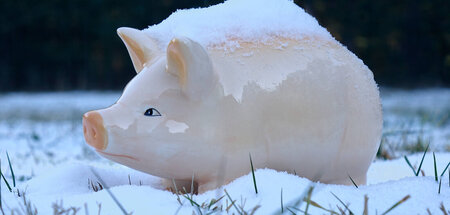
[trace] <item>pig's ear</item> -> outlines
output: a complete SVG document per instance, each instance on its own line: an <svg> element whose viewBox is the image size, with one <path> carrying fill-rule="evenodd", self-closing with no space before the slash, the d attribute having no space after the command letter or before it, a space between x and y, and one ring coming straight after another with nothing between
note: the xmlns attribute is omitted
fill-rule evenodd
<svg viewBox="0 0 450 215"><path fill-rule="evenodd" d="M192 99L196 100L204 98L215 89L217 82L217 76L213 69L212 63L208 54L204 48L198 43L188 38L182 37L171 39L167 49L167 72L178 77L182 90Z"/></svg>
<svg viewBox="0 0 450 215"><path fill-rule="evenodd" d="M122 27L117 29L117 33L122 40L126 46L133 63L135 69L138 74L145 66L145 64L149 62L154 59L159 51L156 43L142 31L135 29L126 27Z"/></svg>

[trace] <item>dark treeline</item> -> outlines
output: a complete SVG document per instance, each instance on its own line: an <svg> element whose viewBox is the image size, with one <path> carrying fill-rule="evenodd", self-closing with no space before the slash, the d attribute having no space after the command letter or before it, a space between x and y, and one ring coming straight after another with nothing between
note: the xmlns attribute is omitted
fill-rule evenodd
<svg viewBox="0 0 450 215"><path fill-rule="evenodd" d="M160 22L177 9L208 6L221 1L180 0L145 0L131 1L113 0L109 1L93 0L74 0L70 1L50 0L33 1L29 0L1 0L0 8L0 91L19 91L27 90L34 91L86 89L122 89L135 73L125 48L115 32L118 27L127 26L141 29ZM340 41L361 58L375 74L375 78L379 84L400 87L450 86L450 8L450 4L447 0L419 1L404 0L394 1L346 1L304 0L295 2L318 19L319 23L330 31L334 37Z"/></svg>

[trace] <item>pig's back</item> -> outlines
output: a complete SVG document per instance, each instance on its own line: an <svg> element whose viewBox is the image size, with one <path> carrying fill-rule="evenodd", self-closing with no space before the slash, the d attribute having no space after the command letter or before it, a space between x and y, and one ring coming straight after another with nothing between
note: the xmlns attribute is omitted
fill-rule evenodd
<svg viewBox="0 0 450 215"><path fill-rule="evenodd" d="M234 50L225 50L219 46L208 49L215 69L223 86L225 96L233 96L240 109L224 102L221 106L236 113L236 119L223 119L233 136L242 137L241 141L227 142L230 153L236 156L236 161L242 162L240 158L251 152L259 155L261 167L267 167L279 170L302 172L303 176L310 178L320 176L323 182L336 181L336 178L346 179L348 174L356 176L364 175L378 147L382 121L378 90L371 71L351 52L334 40L322 40L311 38L300 40L278 38L274 41L265 43L242 43Z"/></svg>

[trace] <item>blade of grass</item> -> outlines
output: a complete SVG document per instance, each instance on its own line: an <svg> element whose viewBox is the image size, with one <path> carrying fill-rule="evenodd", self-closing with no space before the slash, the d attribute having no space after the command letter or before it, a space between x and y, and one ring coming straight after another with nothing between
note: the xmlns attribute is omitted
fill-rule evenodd
<svg viewBox="0 0 450 215"><path fill-rule="evenodd" d="M200 207L200 205L192 199L190 198L188 194L186 194L182 196L187 199L189 202L190 200L191 205L193 206Z"/></svg>
<svg viewBox="0 0 450 215"><path fill-rule="evenodd" d="M358 188L357 184L355 182L349 174L348 175L348 176L355 187Z"/></svg>
<svg viewBox="0 0 450 215"><path fill-rule="evenodd" d="M2 204L2 200L1 185L1 178L0 181L0 209L3 213ZM0 161L0 175L2 175L1 164L1 158Z"/></svg>
<svg viewBox="0 0 450 215"><path fill-rule="evenodd" d="M184 186L183 185L183 190L184 192L183 197L184 195L189 196L190 192L189 194ZM191 206L195 206L194 205L191 201Z"/></svg>
<svg viewBox="0 0 450 215"><path fill-rule="evenodd" d="M292 211L289 207L285 208L294 215L296 215L296 213Z"/></svg>
<svg viewBox="0 0 450 215"><path fill-rule="evenodd" d="M6 152L7 158L9 165L9 166L11 173L13 181L13 187L16 187L15 175L12 167L9 155L7 151Z"/></svg>
<svg viewBox="0 0 450 215"><path fill-rule="evenodd" d="M89 215L89 212L87 203L84 203L85 213L85 215Z"/></svg>
<svg viewBox="0 0 450 215"><path fill-rule="evenodd" d="M229 212L229 211L233 205L233 204L228 205L228 199L226 199L226 209L225 210L228 214ZM235 202L230 202L233 203Z"/></svg>
<svg viewBox="0 0 450 215"><path fill-rule="evenodd" d="M228 198L231 202L231 203L234 207L237 212L241 215L243 214L238 208L235 204L235 200L234 202L231 197L226 190L225 188L224 191Z"/></svg>
<svg viewBox="0 0 450 215"><path fill-rule="evenodd" d="M340 215L346 215L346 211L344 211L341 207L340 209L339 205L336 205L340 213ZM376 214L377 214L377 213L376 212Z"/></svg>
<svg viewBox="0 0 450 215"><path fill-rule="evenodd" d="M406 196L400 200L396 203L383 213L380 215L384 215L386 214L392 210L399 205L403 203L409 199L410 197L410 195L408 195Z"/></svg>
<svg viewBox="0 0 450 215"><path fill-rule="evenodd" d="M297 201L293 206L290 207L293 208L300 208L303 201L304 201L305 197L310 191L310 190L314 189L314 185L309 185L307 190L305 190Z"/></svg>
<svg viewBox="0 0 450 215"><path fill-rule="evenodd" d="M302 210L298 208L292 207L291 206L292 209L300 212L304 214L305 215L311 215L309 214L305 214L305 211ZM294 214L296 215L295 212ZM291 212L292 212L292 211L291 210Z"/></svg>
<svg viewBox="0 0 450 215"><path fill-rule="evenodd" d="M174 215L177 215L182 207L182 205L180 205L177 209Z"/></svg>
<svg viewBox="0 0 450 215"><path fill-rule="evenodd" d="M450 165L450 162L449 162L441 174L441 178L442 177Z"/></svg>
<svg viewBox="0 0 450 215"><path fill-rule="evenodd" d="M12 192L12 189L10 185L3 174L4 173L1 173L1 177L2 177L5 183L6 184L9 191Z"/></svg>
<svg viewBox="0 0 450 215"><path fill-rule="evenodd" d="M439 181L438 195L439 194L440 194L441 187L442 177L441 177Z"/></svg>
<svg viewBox="0 0 450 215"><path fill-rule="evenodd" d="M430 144L428 144L425 150L420 163L418 169L416 173L416 175L417 177L421 169L424 159Z"/></svg>
<svg viewBox="0 0 450 215"><path fill-rule="evenodd" d="M354 214L346 204L332 192L330 192L344 207L348 210L351 215L353 215Z"/></svg>
<svg viewBox="0 0 450 215"><path fill-rule="evenodd" d="M315 207L319 208L330 213L331 214L338 214L338 213L332 210L328 209L327 209L324 207L320 205L316 202L312 200L310 200L310 204Z"/></svg>
<svg viewBox="0 0 450 215"><path fill-rule="evenodd" d="M257 186L256 184L256 180L254 172L254 169L252 161L251 155L249 152L249 155L251 167L252 174L253 180L254 185L255 193L258 194Z"/></svg>
<svg viewBox="0 0 450 215"><path fill-rule="evenodd" d="M175 191L175 193L177 197L177 201L178 201L180 205L183 205L181 201L179 196L179 192L177 188L177 186L173 178L172 181Z"/></svg>
<svg viewBox="0 0 450 215"><path fill-rule="evenodd" d="M305 196L308 194L309 190L313 189L315 183L311 182L309 184L302 193L299 197L290 202L286 204L287 205L282 207L288 211L289 211L293 214L296 214L289 208L296 209L296 210L301 207L301 205L305 200ZM276 215L280 214L280 211L279 212L278 210L273 213L273 215L277 214Z"/></svg>
<svg viewBox="0 0 450 215"><path fill-rule="evenodd" d="M444 215L448 215L447 211L442 201L440 205L440 210L442 211Z"/></svg>
<svg viewBox="0 0 450 215"><path fill-rule="evenodd" d="M307 202L304 214L307 215L308 213L307 214L311 200L311 198L313 190L314 187L311 187L313 188L309 190L307 195L306 204Z"/></svg>
<svg viewBox="0 0 450 215"><path fill-rule="evenodd" d="M434 167L435 179L436 182L438 182L438 178L437 169L436 161L435 152L433 152Z"/></svg>
<svg viewBox="0 0 450 215"><path fill-rule="evenodd" d="M193 198L194 192L194 171L192 174L191 185L190 190L191 198Z"/></svg>
<svg viewBox="0 0 450 215"><path fill-rule="evenodd" d="M124 215L128 215L128 214L125 209L122 205L110 190L106 183L104 183L104 182L94 169L91 168L92 173L96 176L98 181L102 184L103 184L105 189L111 197L116 204L120 209Z"/></svg>
<svg viewBox="0 0 450 215"><path fill-rule="evenodd" d="M98 203L97 201L98 211L97 215L100 215L101 213L101 205L102 207L101 203Z"/></svg>
<svg viewBox="0 0 450 215"><path fill-rule="evenodd" d="M291 206L289 206L285 208L290 209L288 208L293 209L288 211L290 211L291 212L296 215L297 214L293 212L293 210L301 212L304 213L304 211L298 208Z"/></svg>
<svg viewBox="0 0 450 215"><path fill-rule="evenodd" d="M253 207L249 212L244 212L249 215L254 215L256 212L261 206L259 205L257 205ZM242 210L244 210L243 207Z"/></svg>
<svg viewBox="0 0 450 215"><path fill-rule="evenodd" d="M281 198L281 213L284 213L283 198L283 190L281 187L281 196L280 194Z"/></svg>
<svg viewBox="0 0 450 215"><path fill-rule="evenodd" d="M415 169L411 164L408 158L406 157L408 156L404 156L404 158L409 167L411 168L415 176L416 174L417 176Z"/></svg>
<svg viewBox="0 0 450 215"><path fill-rule="evenodd" d="M364 206L363 215L368 215L368 199L367 195L364 195Z"/></svg>
<svg viewBox="0 0 450 215"><path fill-rule="evenodd" d="M214 205L218 203L220 201L226 196L222 195L221 197L216 200L214 199L213 198L208 206L208 208L210 208Z"/></svg>

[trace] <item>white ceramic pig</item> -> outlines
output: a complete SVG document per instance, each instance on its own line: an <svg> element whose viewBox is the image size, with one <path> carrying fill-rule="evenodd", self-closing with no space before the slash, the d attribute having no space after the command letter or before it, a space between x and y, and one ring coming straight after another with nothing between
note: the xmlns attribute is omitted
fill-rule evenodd
<svg viewBox="0 0 450 215"><path fill-rule="evenodd" d="M117 103L106 109L88 112L83 117L85 140L102 156L130 167L168 180L167 187L175 180L178 188L190 185L193 176L199 192L216 188L250 172L249 152L255 168L267 168L294 173L323 183L351 184L349 176L358 184L366 183L366 173L379 145L382 126L382 117L379 93L371 71L353 54L333 38L309 15L289 1L278 1L273 10L280 4L286 4L288 8L278 8L284 13L298 13L301 18L313 24L288 28L293 18L289 18L285 26L269 28L252 36L251 32L277 18L279 14L264 14L261 26L255 26L253 22L235 32L236 26L246 25L245 21L217 24L222 30L209 37L203 37L199 34L178 32L175 24L181 22L180 26L208 33L203 20L209 19L208 12L226 11L226 6L238 8L224 13L219 16L234 16L247 11L237 6L237 0L209 8L178 12L162 23L144 31L128 28L119 28L118 33L125 44L138 74L127 86ZM167 35L160 27L170 22L173 32ZM182 21L195 16L195 22ZM315 25L313 31L307 25ZM266 0L266 5L275 1ZM261 13L261 9L247 9L257 11ZM249 4L256 1L249 1L243 1ZM217 42L214 38L223 38Z"/></svg>

